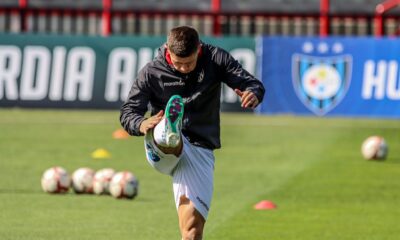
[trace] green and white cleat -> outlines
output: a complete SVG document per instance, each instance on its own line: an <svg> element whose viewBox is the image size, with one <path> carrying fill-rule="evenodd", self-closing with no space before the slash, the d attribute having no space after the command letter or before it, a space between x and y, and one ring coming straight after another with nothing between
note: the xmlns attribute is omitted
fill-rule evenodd
<svg viewBox="0 0 400 240"><path fill-rule="evenodd" d="M177 147L181 139L181 134L182 120L184 112L184 105L182 97L178 95L173 95L169 100L166 107L165 112L165 122L166 120L165 129L165 140L168 147Z"/></svg>

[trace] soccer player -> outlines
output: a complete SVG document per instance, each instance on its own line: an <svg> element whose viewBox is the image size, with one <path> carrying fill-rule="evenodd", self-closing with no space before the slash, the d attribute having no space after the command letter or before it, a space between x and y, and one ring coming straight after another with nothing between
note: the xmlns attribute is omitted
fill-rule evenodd
<svg viewBox="0 0 400 240"><path fill-rule="evenodd" d="M220 104L221 84L225 83L234 90L241 100L241 107L253 109L263 100L265 90L261 82L249 73L226 51L218 47L200 41L198 33L194 28L187 26L180 26L170 30L166 44L160 47L157 56L140 71L132 86L127 101L122 105L120 120L122 125L130 135L141 136L145 135L145 149L148 162L160 172L172 176L174 196L178 214L180 232L183 240L194 239L202 239L203 231L210 207L213 190L214 157L213 150L220 148ZM151 117L144 117L150 106Z"/></svg>

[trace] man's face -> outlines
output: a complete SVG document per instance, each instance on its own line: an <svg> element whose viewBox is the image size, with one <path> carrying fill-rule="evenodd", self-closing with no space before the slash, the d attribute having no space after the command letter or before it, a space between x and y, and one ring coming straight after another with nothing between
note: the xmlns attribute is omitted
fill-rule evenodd
<svg viewBox="0 0 400 240"><path fill-rule="evenodd" d="M170 53L171 61L173 65L174 68L178 71L184 74L185 74L189 73L195 69L197 63L198 55L198 50L191 55L187 57L180 57L171 52Z"/></svg>

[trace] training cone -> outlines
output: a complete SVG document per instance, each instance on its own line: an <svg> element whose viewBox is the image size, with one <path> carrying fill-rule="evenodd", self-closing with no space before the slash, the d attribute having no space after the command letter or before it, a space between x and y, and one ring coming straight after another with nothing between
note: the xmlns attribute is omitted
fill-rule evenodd
<svg viewBox="0 0 400 240"><path fill-rule="evenodd" d="M277 208L277 207L273 202L266 200L262 200L264 201L261 201L255 205L254 204L254 209L259 210L268 210Z"/></svg>
<svg viewBox="0 0 400 240"><path fill-rule="evenodd" d="M101 159L110 158L111 156L111 154L106 150L102 148L98 148L100 149L97 149L93 152L91 156L93 157L91 158L97 159Z"/></svg>
<svg viewBox="0 0 400 240"><path fill-rule="evenodd" d="M114 131L112 135L114 139L127 139L129 138L129 134L124 130L123 129L119 129L115 131Z"/></svg>

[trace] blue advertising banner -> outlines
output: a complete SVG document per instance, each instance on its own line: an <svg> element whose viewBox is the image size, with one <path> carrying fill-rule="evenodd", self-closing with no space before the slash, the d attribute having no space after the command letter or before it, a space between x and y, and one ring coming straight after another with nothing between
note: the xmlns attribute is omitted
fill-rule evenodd
<svg viewBox="0 0 400 240"><path fill-rule="evenodd" d="M267 90L263 104L259 108L259 112L269 114L273 113L328 116L355 116L400 118L400 85L399 74L400 52L400 39L385 38L381 39L373 38L320 38L286 37L266 37L262 39L260 61L260 73Z"/></svg>

